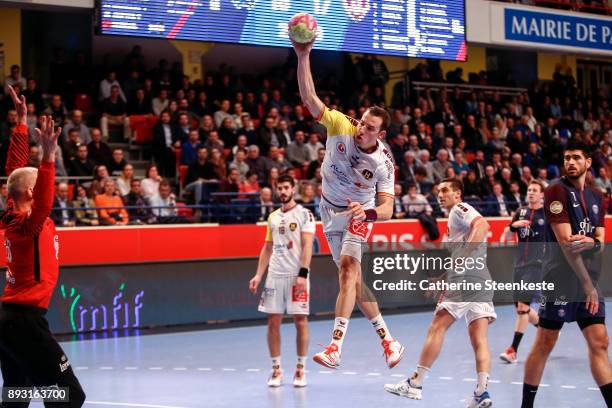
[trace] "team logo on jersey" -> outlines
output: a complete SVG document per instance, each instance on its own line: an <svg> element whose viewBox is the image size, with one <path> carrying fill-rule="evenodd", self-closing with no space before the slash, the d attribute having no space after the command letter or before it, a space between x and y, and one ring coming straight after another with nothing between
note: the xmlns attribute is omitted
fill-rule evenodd
<svg viewBox="0 0 612 408"><path fill-rule="evenodd" d="M370 180L373 176L373 172L367 169L364 169L362 172L363 177L367 180Z"/></svg>
<svg viewBox="0 0 612 408"><path fill-rule="evenodd" d="M371 5L369 0L343 0L343 5L346 12L353 21L358 22L363 20L370 9Z"/></svg>
<svg viewBox="0 0 612 408"><path fill-rule="evenodd" d="M541 219L538 219L538 224L541 226L545 224L545 222L543 218L539 218Z"/></svg>
<svg viewBox="0 0 612 408"><path fill-rule="evenodd" d="M296 230L297 228L297 223L292 222L292 223L289 224L289 228L292 232Z"/></svg>
<svg viewBox="0 0 612 408"><path fill-rule="evenodd" d="M339 142L336 144L336 148L339 153L344 154L346 153L346 147L344 143L343 142Z"/></svg>
<svg viewBox="0 0 612 408"><path fill-rule="evenodd" d="M550 204L549 209L552 214L560 214L563 210L563 204L559 201L554 201Z"/></svg>
<svg viewBox="0 0 612 408"><path fill-rule="evenodd" d="M598 205L594 204L592 207L593 213L597 215L599 211L599 209Z"/></svg>

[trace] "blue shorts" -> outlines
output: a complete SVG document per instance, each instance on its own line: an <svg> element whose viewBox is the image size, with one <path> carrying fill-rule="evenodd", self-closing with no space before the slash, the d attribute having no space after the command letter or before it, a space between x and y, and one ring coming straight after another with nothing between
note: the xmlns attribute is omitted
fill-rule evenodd
<svg viewBox="0 0 612 408"><path fill-rule="evenodd" d="M577 322L581 330L593 324L605 324L605 303L600 300L598 312L594 315L587 310L585 302L557 302L562 304L555 304L555 302L548 302L540 305L539 314L540 319L539 326L547 329L558 330L567 322Z"/></svg>

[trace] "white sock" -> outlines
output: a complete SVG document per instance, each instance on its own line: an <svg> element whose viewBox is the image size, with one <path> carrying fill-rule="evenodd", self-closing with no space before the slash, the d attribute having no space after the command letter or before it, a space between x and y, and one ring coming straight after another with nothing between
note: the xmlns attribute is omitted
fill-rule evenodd
<svg viewBox="0 0 612 408"><path fill-rule="evenodd" d="M478 375L478 381L476 389L476 395L480 395L486 391L487 389L488 382L489 378L489 374L485 372L479 372Z"/></svg>
<svg viewBox="0 0 612 408"><path fill-rule="evenodd" d="M336 317L334 323L334 328L332 336L332 343L335 343L340 350L341 347L348 327L349 319L341 317Z"/></svg>
<svg viewBox="0 0 612 408"><path fill-rule="evenodd" d="M304 370L306 367L307 356L298 356L297 361L297 369L301 369Z"/></svg>
<svg viewBox="0 0 612 408"><path fill-rule="evenodd" d="M391 341L393 340L392 336L391 336L384 320L381 314L377 315L377 316L370 320L373 326L380 338L384 340Z"/></svg>
<svg viewBox="0 0 612 408"><path fill-rule="evenodd" d="M411 378L410 379L410 383L415 386L417 387L421 387L427 373L428 371L429 373L430 368L418 365L417 366Z"/></svg>
<svg viewBox="0 0 612 408"><path fill-rule="evenodd" d="M272 362L272 368L280 370L281 368L281 356L276 356L278 357L273 357L271 358Z"/></svg>

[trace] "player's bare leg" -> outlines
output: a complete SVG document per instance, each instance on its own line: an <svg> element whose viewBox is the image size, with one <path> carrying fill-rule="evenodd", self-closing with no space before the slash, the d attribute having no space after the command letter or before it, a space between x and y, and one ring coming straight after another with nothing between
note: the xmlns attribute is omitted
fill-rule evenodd
<svg viewBox="0 0 612 408"><path fill-rule="evenodd" d="M477 377L477 387L469 401L468 407L473 408L482 408L491 406L492 402L487 391L487 387L491 365L491 357L489 349L487 332L489 324L489 317L473 320L468 327L471 343L475 354Z"/></svg>
<svg viewBox="0 0 612 408"><path fill-rule="evenodd" d="M337 299L334 327L331 344L323 351L313 357L314 361L329 368L337 368L339 364L342 344L345 336L349 320L356 303L358 304L362 312L372 324L381 340L385 358L390 369L399 363L404 353L404 347L392 337L381 314L377 303L372 293L366 286L362 285L361 264L356 258L346 255L340 255L339 282L340 289Z"/></svg>
<svg viewBox="0 0 612 408"><path fill-rule="evenodd" d="M522 337L527 328L528 324L531 324L537 327L539 320L537 312L528 305L522 302L518 302L516 307L517 317L515 324L514 335L512 345L505 350L505 352L501 353L499 357L504 361L508 363L517 363L517 357L518 347L522 339Z"/></svg>
<svg viewBox="0 0 612 408"><path fill-rule="evenodd" d="M607 406L612 406L612 367L610 363L608 352L609 339L605 324L593 324L581 330L587 342L590 366L594 380L600 388Z"/></svg>
<svg viewBox="0 0 612 408"><path fill-rule="evenodd" d="M281 385L282 381L281 356L281 345L280 328L283 316L280 314L268 314L268 328L267 337L270 356L272 360L272 372L267 384L272 387L277 387Z"/></svg>
<svg viewBox="0 0 612 408"><path fill-rule="evenodd" d="M540 383L547 360L556 343L559 336L559 330L554 330L538 327L534 343L525 363L522 408L529 408L533 407L533 403L537 389Z"/></svg>
<svg viewBox="0 0 612 408"><path fill-rule="evenodd" d="M294 377L294 386L298 387L302 387L306 386L305 368L308 350L309 338L308 317L305 315L294 315L294 321L297 333L296 338L297 360L296 371Z"/></svg>
<svg viewBox="0 0 612 408"><path fill-rule="evenodd" d="M445 335L448 329L455 321L454 317L445 309L441 309L434 317L428 329L428 333L420 355L418 364L410 378L408 378L396 384L387 384L384 386L385 390L391 393L413 399L422 399L422 384L427 373L439 355L443 344Z"/></svg>

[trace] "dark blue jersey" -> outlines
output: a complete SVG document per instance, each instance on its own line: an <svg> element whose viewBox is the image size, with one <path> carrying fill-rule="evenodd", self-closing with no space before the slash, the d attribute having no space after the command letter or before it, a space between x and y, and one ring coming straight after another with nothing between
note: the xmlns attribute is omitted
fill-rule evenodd
<svg viewBox="0 0 612 408"><path fill-rule="evenodd" d="M569 223L571 227L571 233L583 235L594 238L596 227L604 227L603 197L601 193L587 187L582 191L573 186L567 178L563 177L548 187L545 191L544 207L546 219L546 237L547 243L544 261L544 272L546 277L557 282L569 280L578 282L577 276L566 260L551 226L552 224ZM582 259L594 283L598 280L600 273L599 262L595 262L592 256L582 252ZM576 283L576 287L581 286Z"/></svg>
<svg viewBox="0 0 612 408"><path fill-rule="evenodd" d="M527 206L523 206L516 211L510 225L510 230L517 233L518 239L518 252L515 261L515 266L521 266L533 264L541 264L544 254L544 243L546 240L546 228L545 213L543 208L533 210ZM530 225L516 228L511 225L518 220L526 220L530 221Z"/></svg>

